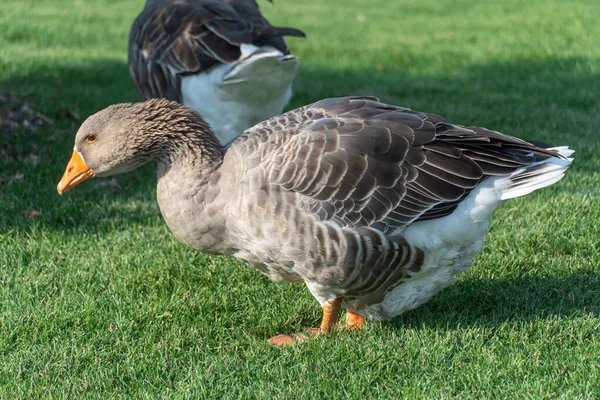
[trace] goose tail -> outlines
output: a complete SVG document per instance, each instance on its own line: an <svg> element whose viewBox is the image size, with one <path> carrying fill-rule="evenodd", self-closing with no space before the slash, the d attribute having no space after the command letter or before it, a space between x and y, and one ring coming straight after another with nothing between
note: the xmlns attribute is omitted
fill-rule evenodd
<svg viewBox="0 0 600 400"><path fill-rule="evenodd" d="M573 160L571 157L574 151L567 146L561 146L559 147L551 147L545 149L556 154L556 156L552 156L519 169L504 179L497 181L496 184L501 186L501 201L526 195L534 191L551 185L559 181L564 175Z"/></svg>

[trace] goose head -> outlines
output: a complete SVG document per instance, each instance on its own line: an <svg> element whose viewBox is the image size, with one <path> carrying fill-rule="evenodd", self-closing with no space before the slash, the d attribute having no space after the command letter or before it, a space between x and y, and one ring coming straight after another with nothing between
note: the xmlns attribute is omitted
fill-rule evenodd
<svg viewBox="0 0 600 400"><path fill-rule="evenodd" d="M72 155L62 178L57 186L57 192L61 194L92 177L106 177L131 171L151 160L173 153L182 144L187 148L199 149L199 153L204 147L219 148L218 142L201 117L184 105L163 99L152 99L139 103L127 103L113 105L87 118L77 132Z"/></svg>

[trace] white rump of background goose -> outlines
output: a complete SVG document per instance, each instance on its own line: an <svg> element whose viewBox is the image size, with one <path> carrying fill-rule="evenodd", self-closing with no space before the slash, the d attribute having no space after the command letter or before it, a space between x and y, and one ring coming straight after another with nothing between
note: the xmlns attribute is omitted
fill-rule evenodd
<svg viewBox="0 0 600 400"><path fill-rule="evenodd" d="M261 14L256 0L147 0L144 9L134 22L130 32L129 45L129 70L138 90L144 99L165 98L183 103L201 113L223 145L228 144L247 128L267 118L280 114L292 95L291 85L298 66L297 58L291 55L283 37L288 36L304 37L304 33L296 29L273 27Z"/></svg>
<svg viewBox="0 0 600 400"><path fill-rule="evenodd" d="M346 308L348 329L361 329L365 318L388 319L421 305L455 280L457 275L470 267L481 246L492 215L503 200L521 196L559 181L572 161L569 147L545 148L484 128L453 125L438 116L381 103L375 97L331 98L280 115L250 128L225 151L199 115L184 106L163 99L111 106L86 119L76 135L73 156L57 188L60 194L92 176L107 176L132 170L150 160L157 160L158 174L157 197L162 215L174 235L182 242L201 251L231 255L251 265L274 280L305 283L324 310L320 332L329 332L336 324L340 307ZM295 337L280 334L269 341L277 345L291 344Z"/></svg>

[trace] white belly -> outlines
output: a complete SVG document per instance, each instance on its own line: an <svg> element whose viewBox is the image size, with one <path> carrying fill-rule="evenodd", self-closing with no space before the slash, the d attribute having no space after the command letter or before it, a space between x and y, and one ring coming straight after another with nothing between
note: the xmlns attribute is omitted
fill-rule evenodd
<svg viewBox="0 0 600 400"><path fill-rule="evenodd" d="M389 319L415 308L430 300L434 295L454 282L459 274L467 270L482 247L491 216L500 204L501 193L493 187L495 179L490 179L471 192L467 198L461 202L453 213L443 218L413 223L401 233L409 243L422 249L427 254L421 271L387 293L384 299L381 303L371 305L359 311L364 316L376 319Z"/></svg>
<svg viewBox="0 0 600 400"><path fill-rule="evenodd" d="M272 48L259 48L249 45L242 45L242 56L236 62L216 67L206 73L182 78L181 86L183 102L200 113L212 128L222 145L226 145L243 133L244 130L268 118L280 114L291 97L292 91L291 87L299 62L294 56L286 55Z"/></svg>

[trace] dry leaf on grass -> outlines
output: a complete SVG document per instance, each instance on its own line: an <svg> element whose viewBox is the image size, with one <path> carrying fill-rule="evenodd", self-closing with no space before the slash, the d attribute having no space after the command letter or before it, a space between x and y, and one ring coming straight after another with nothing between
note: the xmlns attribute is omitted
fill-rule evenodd
<svg viewBox="0 0 600 400"><path fill-rule="evenodd" d="M28 219L33 219L38 217L41 216L41 212L37 210L33 209L32 210L28 210L22 211L22 214Z"/></svg>
<svg viewBox="0 0 600 400"><path fill-rule="evenodd" d="M53 120L42 113L34 111L23 95L7 92L0 92L0 132L9 133L20 127L30 130L35 131L41 126L53 124Z"/></svg>
<svg viewBox="0 0 600 400"><path fill-rule="evenodd" d="M40 162L41 156L37 154L31 153L29 153L26 160L31 164L35 166L36 165Z"/></svg>
<svg viewBox="0 0 600 400"><path fill-rule="evenodd" d="M24 174L19 172L18 172L12 177L11 182L22 182L24 179Z"/></svg>

